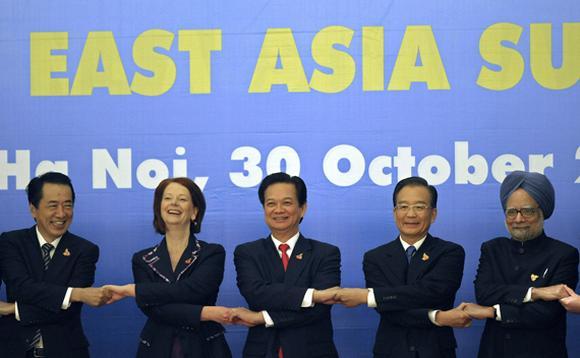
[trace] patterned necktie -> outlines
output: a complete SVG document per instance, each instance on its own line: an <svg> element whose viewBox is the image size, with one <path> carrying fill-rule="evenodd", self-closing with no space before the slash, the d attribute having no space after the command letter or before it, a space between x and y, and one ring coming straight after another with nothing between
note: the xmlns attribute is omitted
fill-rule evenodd
<svg viewBox="0 0 580 358"><path fill-rule="evenodd" d="M48 265L51 259L50 254L50 253L54 248L54 246L48 243L46 243L41 246L42 257L44 265L44 270L46 271L48 267ZM41 333L40 329L37 329L28 347L29 350L35 348L35 347L41 339Z"/></svg>
<svg viewBox="0 0 580 358"><path fill-rule="evenodd" d="M44 270L47 270L50 259L51 261L50 253L54 248L54 246L48 243L44 243L46 244L43 244L41 250L42 252L42 256L44 264Z"/></svg>
<svg viewBox="0 0 580 358"><path fill-rule="evenodd" d="M284 269L285 272L287 269L288 264L289 260L289 256L287 254L287 250L289 249L289 245L284 243L279 245L279 249L281 252L281 257Z"/></svg>
<svg viewBox="0 0 580 358"><path fill-rule="evenodd" d="M406 255L408 263L410 263L412 257L415 253L416 252L416 248L413 246L409 246L406 250Z"/></svg>

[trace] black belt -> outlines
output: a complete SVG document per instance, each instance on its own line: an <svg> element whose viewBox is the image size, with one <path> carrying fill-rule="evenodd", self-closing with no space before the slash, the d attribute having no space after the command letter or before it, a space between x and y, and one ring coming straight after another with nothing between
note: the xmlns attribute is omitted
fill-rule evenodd
<svg viewBox="0 0 580 358"><path fill-rule="evenodd" d="M48 357L44 348L34 348L27 351L26 357L29 358L44 358Z"/></svg>

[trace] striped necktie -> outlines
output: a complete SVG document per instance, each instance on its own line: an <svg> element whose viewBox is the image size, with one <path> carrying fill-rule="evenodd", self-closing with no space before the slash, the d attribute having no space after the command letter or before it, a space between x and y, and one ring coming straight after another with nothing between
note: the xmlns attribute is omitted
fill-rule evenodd
<svg viewBox="0 0 580 358"><path fill-rule="evenodd" d="M50 259L51 261L50 253L54 248L54 246L48 243L44 243L46 244L43 244L41 250L42 252L42 256L44 264L44 270L47 270Z"/></svg>
<svg viewBox="0 0 580 358"><path fill-rule="evenodd" d="M51 259L50 254L50 253L54 248L54 246L48 243L46 243L41 246L42 257L44 265L44 270L46 271L48 267L48 265ZM35 348L35 347L41 339L41 333L40 329L37 329L28 347L29 350Z"/></svg>

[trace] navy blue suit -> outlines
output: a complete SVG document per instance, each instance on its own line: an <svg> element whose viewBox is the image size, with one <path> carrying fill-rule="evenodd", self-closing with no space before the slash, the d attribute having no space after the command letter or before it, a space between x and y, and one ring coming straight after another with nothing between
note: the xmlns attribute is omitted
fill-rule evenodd
<svg viewBox="0 0 580 358"><path fill-rule="evenodd" d="M223 358L232 357L224 336L224 328L218 323L211 321L201 321L201 311L203 307L215 305L220 285L223 279L225 252L221 245L208 243L198 240L192 235L189 240L188 246L173 272L165 238L157 246L137 252L132 259L133 272L136 285L136 302L148 319L141 333L137 357L142 358L169 358L175 339L179 341L186 358Z"/></svg>
<svg viewBox="0 0 580 358"><path fill-rule="evenodd" d="M578 281L578 271L579 255L577 249L567 244L549 237L543 233L538 238L523 242L501 237L482 243L480 260L475 281L475 287L477 303L487 306L500 305L501 321L487 319L482 337L478 356L482 358L535 358L546 357L563 358L568 356L566 346L566 311L558 301L538 301L523 303L524 297L530 287L543 287L559 284L565 284L574 289Z"/></svg>
<svg viewBox="0 0 580 358"><path fill-rule="evenodd" d="M465 255L463 248L459 245L428 235L408 265L406 256L399 238L387 244L378 247L366 253L364 257L363 266L367 287L373 288L380 320L376 335L374 350L374 357L411 357L432 358L455 357L456 342L452 328L435 326L429 319L428 312L433 309L446 310L453 308L456 293L460 286L462 279Z"/></svg>
<svg viewBox="0 0 580 358"><path fill-rule="evenodd" d="M324 289L340 285L340 253L338 247L300 236L294 248L285 273L279 254L270 237L239 245L236 249L234 255L238 286L252 311L267 310L275 325L267 328L263 325L250 328L243 351L243 357L277 357L277 347L282 347L285 358L334 357L338 356L333 339L333 330L331 320L331 306L318 304L310 308L301 308L303 298L308 288Z"/></svg>
<svg viewBox="0 0 580 358"><path fill-rule="evenodd" d="M61 308L68 287L89 287L93 284L96 265L100 251L95 244L68 232L63 235L45 272L44 264L36 233L36 228L32 228L3 233L0 238L0 265L6 285L8 302L17 302L20 321L12 323L17 327L17 332L24 342L24 347L28 347L37 330L40 329L45 349L49 357L68 358L79 358L88 357L88 341L84 335L81 320L82 303L73 303L66 311Z"/></svg>
<svg viewBox="0 0 580 358"><path fill-rule="evenodd" d="M16 357L23 356L24 347L23 342L19 338L19 336L14 334L16 327L16 322L13 315L7 316L0 316L0 357ZM0 276L1 278L1 271Z"/></svg>

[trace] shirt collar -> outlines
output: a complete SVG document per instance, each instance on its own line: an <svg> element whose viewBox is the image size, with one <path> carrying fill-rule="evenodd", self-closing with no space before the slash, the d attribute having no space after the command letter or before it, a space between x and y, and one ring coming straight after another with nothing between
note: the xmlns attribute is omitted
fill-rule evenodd
<svg viewBox="0 0 580 358"><path fill-rule="evenodd" d="M426 234L424 237L413 244L412 246L414 246L417 251L418 251L421 246L424 242L427 236ZM411 245L406 242L403 240L402 239L400 235L399 238L404 250L411 246Z"/></svg>
<svg viewBox="0 0 580 358"><path fill-rule="evenodd" d="M288 256L291 256L291 254L293 250L300 235L300 232L298 232L288 240L285 242L289 247L290 248L286 251ZM275 238L273 234L270 235L270 236L280 256L282 254L278 248L280 244L284 244L282 242Z"/></svg>
<svg viewBox="0 0 580 358"><path fill-rule="evenodd" d="M42 246L46 243L48 243L45 239L41 233L38 228L38 225L36 225L36 232L39 246L42 248ZM57 238L51 243L50 244L55 248L57 247L62 237L63 236L61 236Z"/></svg>

